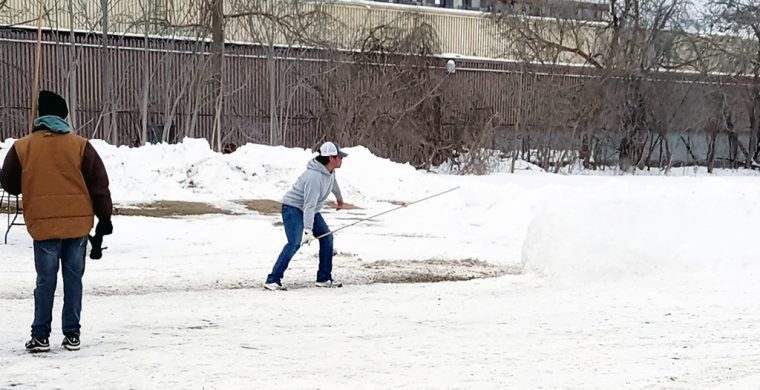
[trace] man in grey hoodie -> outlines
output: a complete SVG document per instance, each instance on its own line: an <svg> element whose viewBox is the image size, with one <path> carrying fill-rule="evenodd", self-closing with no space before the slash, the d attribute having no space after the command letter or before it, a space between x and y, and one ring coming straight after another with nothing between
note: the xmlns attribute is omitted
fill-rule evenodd
<svg viewBox="0 0 760 390"><path fill-rule="evenodd" d="M286 290L282 285L281 280L291 260L302 244L307 244L316 237L329 233L330 230L319 211L328 197L331 193L335 195L338 211L343 207L343 198L335 174L335 169L341 167L343 158L347 156L337 145L331 142L326 142L321 146L319 156L308 162L306 171L296 181L291 190L286 193L283 199L282 215L287 241L264 285L267 290ZM316 281L316 287L339 287L343 285L332 280L333 235L329 234L319 239L320 248L319 253L319 265Z"/></svg>

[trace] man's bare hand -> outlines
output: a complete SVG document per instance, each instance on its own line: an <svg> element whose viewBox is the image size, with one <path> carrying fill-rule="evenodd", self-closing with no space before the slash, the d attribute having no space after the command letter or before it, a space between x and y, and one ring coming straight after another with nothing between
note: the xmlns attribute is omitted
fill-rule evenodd
<svg viewBox="0 0 760 390"><path fill-rule="evenodd" d="M340 210L344 207L344 203L342 199L337 199L336 204L336 210Z"/></svg>

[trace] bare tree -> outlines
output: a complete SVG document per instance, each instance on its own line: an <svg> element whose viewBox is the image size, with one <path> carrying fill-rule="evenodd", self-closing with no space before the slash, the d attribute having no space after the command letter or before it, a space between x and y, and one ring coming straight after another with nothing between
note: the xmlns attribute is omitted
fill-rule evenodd
<svg viewBox="0 0 760 390"><path fill-rule="evenodd" d="M148 141L148 107L152 74L148 69L148 65L150 57L149 49L149 43L152 20L150 16L154 14L154 3L149 1L147 5L142 2L139 4L144 16L142 25L144 29L143 50L143 62L142 87L140 99L141 129L140 144L143 145Z"/></svg>
<svg viewBox="0 0 760 390"><path fill-rule="evenodd" d="M232 0L225 18L233 27L244 32L251 42L261 45L265 51L267 79L269 93L268 102L269 129L268 142L272 144L282 144L288 129L288 113L292 104L292 99L297 90L304 86L304 78L308 76L300 72L307 68L282 59L296 56L295 62L306 48L332 48L329 36L335 27L333 18L322 4L295 0L262 0L258 1Z"/></svg>
<svg viewBox="0 0 760 390"><path fill-rule="evenodd" d="M102 36L101 47L101 67L100 71L101 81L101 85L102 116L103 134L104 138L109 137L112 144L117 145L119 140L115 117L113 97L113 75L111 67L109 48L109 0L100 0Z"/></svg>
<svg viewBox="0 0 760 390"><path fill-rule="evenodd" d="M75 29L76 17L75 17L73 0L68 1L69 22L70 26L69 33L69 39L68 57L70 69L68 73L68 101L70 109L70 113L69 115L71 124L75 129L77 125L77 118L78 103L76 87L77 85L77 61L76 44Z"/></svg>
<svg viewBox="0 0 760 390"><path fill-rule="evenodd" d="M140 120L138 135L132 140L136 143L174 141L177 137L186 136L195 137L201 115L206 114L210 107L216 107L211 94L212 82L215 73L211 71L211 60L219 57L209 56L208 38L211 34L214 3L204 0L194 0L170 4L166 7L152 0L140 0L137 4L141 12L119 16L118 23L130 26L129 30L139 32L142 36L142 57L137 69L132 69L140 74L140 85L134 89L136 101L123 97L125 107L136 106ZM128 80L118 79L120 84L132 84ZM213 138L217 132L215 128L211 134Z"/></svg>
<svg viewBox="0 0 760 390"><path fill-rule="evenodd" d="M224 128L223 117L224 119L224 91L223 78L225 37L224 32L225 28L224 13L224 2L221 0L213 0L208 4L211 17L211 32L212 38L211 51L212 59L211 64L212 96L215 103L214 116L213 135L212 139L216 140L216 150L221 152L222 146L222 132Z"/></svg>
<svg viewBox="0 0 760 390"><path fill-rule="evenodd" d="M430 55L438 51L438 40L430 24L417 14L408 14L384 24L367 29L362 36L358 35L355 45L362 50L354 54L335 52L331 62L333 70L313 82L312 87L321 102L320 122L324 124L328 136L341 142L366 145L382 153L394 151L398 153L412 145L427 159L436 159L438 149L449 149L436 141L441 139L443 128L441 100L445 71L431 72L428 67L435 63Z"/></svg>
<svg viewBox="0 0 760 390"><path fill-rule="evenodd" d="M349 45L358 49L353 52L334 51L330 60L330 67L321 76L311 79L311 88L320 101L319 122L325 129L325 136L343 143L365 145L378 154L400 161L407 161L419 167L427 167L460 157L460 172L475 172L487 159L487 154L478 155L480 148L492 148L494 131L500 121L495 101L489 101L467 76L459 77L444 67L445 61L434 55L440 52L439 40L428 14L406 13L398 17L376 25L368 25L352 37L355 41Z"/></svg>
<svg viewBox="0 0 760 390"><path fill-rule="evenodd" d="M569 99L573 104L561 104L563 110L569 110L571 114L566 121L567 130L576 134L578 148L591 148L592 140L602 132L618 132L623 137L618 149L624 170L632 166L642 167L650 162L647 146L658 140L668 150L666 134L670 128L663 119L674 114L661 112L662 104L655 104L657 92L650 88L650 81L663 71L698 68L702 48L697 37L685 32L690 19L689 3L684 0L611 0L606 21L583 20L573 17L568 7L574 7L574 3L545 0L540 3L545 11L545 17L539 18L523 14L495 12L493 18L498 23L500 34L509 42L507 55L530 64L554 64L577 63L590 66L589 77L568 89L569 93L559 99ZM684 109L677 97L673 97L676 103L663 105L672 111ZM552 115L539 115L543 118L558 116L555 110ZM593 152L587 149L583 156L592 156Z"/></svg>
<svg viewBox="0 0 760 390"><path fill-rule="evenodd" d="M707 18L718 32L731 34L738 38L733 46L730 41L726 39L718 39L714 41L722 43L721 51L729 56L736 65L738 74L749 74L752 78L752 92L747 102L749 109L750 137L746 167L752 167L760 151L758 147L758 140L760 132L760 4L752 0L709 0Z"/></svg>

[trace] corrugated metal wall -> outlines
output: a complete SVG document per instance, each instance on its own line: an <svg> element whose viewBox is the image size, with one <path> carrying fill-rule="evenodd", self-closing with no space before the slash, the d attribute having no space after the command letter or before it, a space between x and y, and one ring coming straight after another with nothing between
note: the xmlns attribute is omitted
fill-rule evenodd
<svg viewBox="0 0 760 390"><path fill-rule="evenodd" d="M210 87L210 60L208 43L194 41L150 40L146 52L144 39L136 38L113 38L108 52L112 63L114 79L114 96L119 144L134 145L140 143L142 82L146 69L150 74L148 107L150 128L161 129L169 122L170 131L165 138L172 142L185 135L212 139L214 107ZM232 45L227 48L224 75L226 101L224 107L225 126L220 143L269 142L269 77L265 52L261 47ZM19 137L25 133L30 102L36 33L33 29L0 29L0 100L0 138ZM290 102L287 106L277 107L279 117L287 117L287 131L280 142L286 145L310 145L319 138L315 115L317 104L305 88L295 88L305 78L323 71L323 61L308 52L286 50L279 53L275 65L278 93L293 93L278 100ZM77 35L75 48L76 68L77 114L75 120L80 133L88 137L112 139L102 132L101 119L102 98L101 67L102 50L100 36ZM45 32L42 47L40 87L68 96L69 51L68 36ZM148 141L155 141L149 134Z"/></svg>
<svg viewBox="0 0 760 390"><path fill-rule="evenodd" d="M366 32L381 25L392 25L407 22L411 14L419 15L435 29L440 41L440 54L447 53L488 58L503 58L506 54L505 38L499 35L496 24L484 14L467 11L456 11L431 7L404 7L379 3L325 2L323 10L333 16L336 27L319 38L338 43L343 49L351 49L366 36ZM140 23L142 15L159 13L159 17L169 14L168 20L175 25L186 25L197 24L200 12L192 10L197 4L191 0L173 0L163 7L171 11L162 12L145 8L149 1L131 0L110 1L109 32L143 34L145 29ZM0 13L0 24L35 26L40 0L7 0L6 11ZM74 29L96 33L101 32L99 0L74 1ZM71 29L68 1L42 0L46 7L47 16L43 21L43 26L64 30ZM226 38L231 41L257 43L263 42L258 33L252 33L247 18L229 18L226 27ZM153 25L149 33L164 36L196 36L191 28L169 28ZM282 45L289 44L281 33L274 38L274 43ZM303 2L303 7L313 7L316 3ZM575 56L568 56L568 61L579 61ZM266 31L271 32L271 28L264 27ZM230 14L236 11L227 9ZM554 23L547 19L548 24Z"/></svg>
<svg viewBox="0 0 760 390"><path fill-rule="evenodd" d="M224 74L225 102L223 106L224 127L219 141L213 135L214 104L210 86L209 48L206 42L111 37L109 55L113 64L117 143L134 146L141 142L141 105L145 72L149 71L148 111L149 143L164 139L172 142L187 136L205 138L217 144L270 143L270 99L269 76L265 48L251 45L227 45ZM422 122L442 144L462 131L461 118L473 111L497 115L499 128L511 129L518 121L525 130L545 120L547 98L561 91L568 91L593 76L593 69L577 67L534 67L526 74L520 64L494 61L458 61L456 74L446 76L444 59L434 59L425 69L432 84L439 83L440 100L427 99L423 109L440 112L439 124ZM390 74L381 72L387 64L353 63L352 53L345 53L341 61L325 57L326 53L318 50L281 49L277 54L274 71L278 125L282 130L272 142L289 146L314 147L326 133L338 131L351 136L351 122L344 121L338 129L327 120L342 103L348 113L363 113L361 88L372 88ZM18 138L27 132L36 30L0 28L0 138ZM102 131L101 62L102 56L101 37L77 34L75 48L77 107L76 124L80 134L92 138L113 139ZM70 47L67 34L47 31L43 36L41 86L68 96ZM651 87L673 92L673 100L681 102L684 97L705 97L679 111L685 118L705 110L709 90L693 82L699 75L679 74L660 84L650 82ZM380 125L363 142L377 154L400 161L418 160L418 145L408 145ZM394 105L393 98L388 94L371 103ZM336 66L342 67L336 85L327 75L336 75ZM549 128L560 131L564 123L550 123ZM423 97L427 91L407 91ZM679 93L673 86L689 86ZM734 87L736 96L742 93L742 87ZM745 115L737 115L736 121L741 121ZM743 129L744 124L737 123L737 129Z"/></svg>

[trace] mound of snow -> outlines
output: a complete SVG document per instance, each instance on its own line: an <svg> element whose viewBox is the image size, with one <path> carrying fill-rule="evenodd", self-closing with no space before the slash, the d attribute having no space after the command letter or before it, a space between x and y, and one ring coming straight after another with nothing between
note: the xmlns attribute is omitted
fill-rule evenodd
<svg viewBox="0 0 760 390"><path fill-rule="evenodd" d="M559 207L553 207L537 215L529 225L522 251L522 260L526 269L563 282L607 281L633 276L666 275L670 273L700 271L719 272L726 270L739 271L760 265L760 253L752 246L757 232L751 227L760 215L757 208L747 208L741 203L727 199L723 202L713 195L712 199L695 194L690 198L667 197L621 198L596 198L589 202L569 203Z"/></svg>
<svg viewBox="0 0 760 390"><path fill-rule="evenodd" d="M209 201L223 199L241 199L262 198L279 200L304 170L309 160L316 156L316 152L308 149L266 146L255 144L244 145L231 154L222 154L214 152L206 140L186 138L182 143L150 145L138 148L115 147L98 140L91 141L102 157L111 178L111 188L114 198L121 201L146 201L160 199ZM406 199L413 199L417 193L427 193L428 190L417 189L423 176L434 177L416 170L408 164L400 164L375 156L365 147L345 148L349 155L337 173L343 193L350 196L352 202L399 199L399 195L407 195Z"/></svg>

